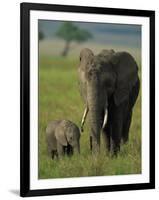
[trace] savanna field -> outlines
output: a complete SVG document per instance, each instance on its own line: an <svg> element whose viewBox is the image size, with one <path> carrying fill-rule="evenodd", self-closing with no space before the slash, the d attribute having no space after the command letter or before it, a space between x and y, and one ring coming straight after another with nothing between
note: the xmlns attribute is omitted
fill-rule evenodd
<svg viewBox="0 0 159 200"><path fill-rule="evenodd" d="M45 137L45 130L48 122L57 119L68 119L74 122L80 127L80 124L84 109L84 104L79 92L77 74L78 56L69 56L65 58L59 56L55 56L40 54L39 59L39 135L38 139L39 143L39 152L38 156L39 160L39 179L72 177L93 176L120 175L129 174L137 174L141 173L141 95L139 95L133 112L133 117L129 134L129 141L126 145L122 145L121 150L117 158L112 158L104 149L103 145L101 144L101 148L100 155L94 157L91 153L89 147L89 138L88 121L86 121L83 134L82 132L80 141L81 147L81 151L80 155L74 155L71 157L65 157L60 160L52 160L48 155ZM102 136L101 138L101 142L102 144Z"/></svg>

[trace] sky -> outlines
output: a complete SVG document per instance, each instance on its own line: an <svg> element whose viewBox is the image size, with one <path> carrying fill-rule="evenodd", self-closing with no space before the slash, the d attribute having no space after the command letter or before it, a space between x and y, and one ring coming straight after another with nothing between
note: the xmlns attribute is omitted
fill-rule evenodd
<svg viewBox="0 0 159 200"><path fill-rule="evenodd" d="M72 22L81 28L86 30L92 33L93 37L90 41L95 42L101 44L105 43L109 45L119 45L141 49L141 26L139 25L132 25L118 24L104 23L76 22ZM63 22L62 21L44 20L39 20L39 30L41 30L44 34L46 38L51 38L55 39L56 37L56 32Z"/></svg>

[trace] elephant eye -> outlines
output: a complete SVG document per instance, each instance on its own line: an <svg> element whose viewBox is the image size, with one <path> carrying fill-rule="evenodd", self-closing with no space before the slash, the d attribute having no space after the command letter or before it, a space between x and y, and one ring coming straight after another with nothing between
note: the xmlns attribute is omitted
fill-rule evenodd
<svg viewBox="0 0 159 200"><path fill-rule="evenodd" d="M80 56L80 60L81 62L81 58Z"/></svg>

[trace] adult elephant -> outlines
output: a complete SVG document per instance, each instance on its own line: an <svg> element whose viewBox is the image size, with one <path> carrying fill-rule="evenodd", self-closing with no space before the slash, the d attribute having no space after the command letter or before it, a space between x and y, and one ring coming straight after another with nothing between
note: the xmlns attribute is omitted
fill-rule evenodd
<svg viewBox="0 0 159 200"><path fill-rule="evenodd" d="M125 52L114 52L114 50L104 50L99 54L95 56L90 49L85 48L81 51L80 56L80 63L78 67L78 71L80 88L81 94L85 102L85 109L82 120L81 125L81 129L82 131L86 117L89 112L90 137L90 146L93 152L98 152L100 147L100 132L102 131L103 138L108 149L111 153L116 154L120 149L121 139L124 142L128 141L129 129L131 123L132 115L132 111L138 95L139 91L139 86L140 84L138 74L138 67L133 57L129 53Z"/></svg>

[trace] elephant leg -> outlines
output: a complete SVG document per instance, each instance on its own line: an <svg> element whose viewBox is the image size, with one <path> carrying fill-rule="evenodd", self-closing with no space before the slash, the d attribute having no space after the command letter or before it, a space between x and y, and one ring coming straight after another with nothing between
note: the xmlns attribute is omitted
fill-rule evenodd
<svg viewBox="0 0 159 200"><path fill-rule="evenodd" d="M53 150L52 149L51 154L52 159L58 158L58 155L57 150Z"/></svg>
<svg viewBox="0 0 159 200"><path fill-rule="evenodd" d="M67 146L63 146L63 149L64 155L67 155L68 147Z"/></svg>
<svg viewBox="0 0 159 200"><path fill-rule="evenodd" d="M64 149L63 145L61 145L58 141L57 144L57 152L59 157L63 156L64 154Z"/></svg>
<svg viewBox="0 0 159 200"><path fill-rule="evenodd" d="M124 109L124 104L123 104L119 106L115 106L113 109L112 114L112 122L111 133L110 150L113 155L117 155L117 154L120 150L120 146L122 134L122 130L124 121L123 122L124 118L124 111L123 113Z"/></svg>
<svg viewBox="0 0 159 200"><path fill-rule="evenodd" d="M53 149L51 144L48 142L48 147L47 148L49 156L50 157L53 159L55 158L56 154L55 152L57 151Z"/></svg>
<svg viewBox="0 0 159 200"><path fill-rule="evenodd" d="M73 155L73 149L71 145L69 143L67 146L67 155Z"/></svg>
<svg viewBox="0 0 159 200"><path fill-rule="evenodd" d="M126 112L125 114L123 126L123 128L122 135L123 143L126 143L128 141L129 137L129 131L131 123L132 115L132 109L127 110L127 114Z"/></svg>
<svg viewBox="0 0 159 200"><path fill-rule="evenodd" d="M55 153L54 155L54 150L51 150L51 158L54 159Z"/></svg>

